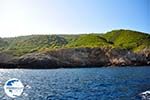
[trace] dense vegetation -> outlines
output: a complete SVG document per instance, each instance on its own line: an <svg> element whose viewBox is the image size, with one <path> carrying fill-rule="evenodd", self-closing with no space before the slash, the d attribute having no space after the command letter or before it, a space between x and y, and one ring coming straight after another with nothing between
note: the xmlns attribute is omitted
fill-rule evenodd
<svg viewBox="0 0 150 100"><path fill-rule="evenodd" d="M127 30L113 30L113 31L105 33L106 34L96 34L98 33L75 35L37 35L23 36L12 38L0 38L0 52L4 52L19 56L27 53L34 52L40 52L47 51L55 49L64 48L69 48L88 47L108 47L119 48L123 48L135 51L139 51L145 48L150 48L150 35L145 33L135 31Z"/></svg>
<svg viewBox="0 0 150 100"><path fill-rule="evenodd" d="M123 48L135 50L139 49L138 50L146 48L149 48L150 46L150 35L148 34L146 34L139 32L127 30L116 30L109 32L103 35L103 37L107 39L109 41L113 43L116 48L117 46Z"/></svg>

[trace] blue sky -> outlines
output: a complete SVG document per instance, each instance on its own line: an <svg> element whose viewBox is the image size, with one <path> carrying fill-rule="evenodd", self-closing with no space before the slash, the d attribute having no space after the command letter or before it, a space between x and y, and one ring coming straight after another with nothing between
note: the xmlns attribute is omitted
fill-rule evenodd
<svg viewBox="0 0 150 100"><path fill-rule="evenodd" d="M150 0L0 0L0 37L7 37L24 35L35 34L72 34L85 33L98 32L100 33L108 31L115 29L129 29L146 32L150 33Z"/></svg>

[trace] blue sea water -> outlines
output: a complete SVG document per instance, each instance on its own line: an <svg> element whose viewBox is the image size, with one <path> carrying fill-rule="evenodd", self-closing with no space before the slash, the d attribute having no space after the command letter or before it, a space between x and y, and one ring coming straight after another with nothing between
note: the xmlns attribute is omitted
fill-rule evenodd
<svg viewBox="0 0 150 100"><path fill-rule="evenodd" d="M63 69L35 70L29 69L0 69L0 100L13 100L7 96L4 91L3 86L7 80L11 79L12 78L17 78L23 82L24 86L25 86L24 91L20 97L13 99L14 100L141 100L140 93L145 91L150 90L150 67L146 67L143 66L139 67L114 67L92 68L85 68Z"/></svg>

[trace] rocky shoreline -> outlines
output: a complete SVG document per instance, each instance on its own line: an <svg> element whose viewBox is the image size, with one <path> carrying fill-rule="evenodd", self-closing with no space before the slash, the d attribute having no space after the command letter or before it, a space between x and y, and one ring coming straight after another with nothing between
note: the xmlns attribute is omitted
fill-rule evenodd
<svg viewBox="0 0 150 100"><path fill-rule="evenodd" d="M131 51L125 49L109 48L71 48L69 49L63 49L55 50L47 52L39 53L32 53L26 54L22 56L18 57L12 56L8 54L2 53L0 53L0 68L19 68L38 69L43 69L62 68L78 68L83 67L81 68L88 67L93 67L112 66L131 66L150 65L150 49L143 49L142 51L135 53Z"/></svg>

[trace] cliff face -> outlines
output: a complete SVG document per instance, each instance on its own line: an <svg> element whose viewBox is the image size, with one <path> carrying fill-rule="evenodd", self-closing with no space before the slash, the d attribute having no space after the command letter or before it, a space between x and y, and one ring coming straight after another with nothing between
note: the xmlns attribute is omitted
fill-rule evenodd
<svg viewBox="0 0 150 100"><path fill-rule="evenodd" d="M63 49L72 48L82 48L87 47L92 48L97 47L101 48L106 47L118 48L122 48L130 50L137 52L137 51L141 51L146 48L150 48L150 34L146 34L146 33L129 30L124 30L120 29L122 30L115 30L108 32L104 34L93 33L89 34L68 35L36 35L22 36L11 38L0 38L0 53L3 52L4 52L7 54L11 54L15 56L22 56L29 53L41 52L46 51L50 51L56 49L60 49L65 48Z"/></svg>
<svg viewBox="0 0 150 100"><path fill-rule="evenodd" d="M63 68L70 67L70 68L77 67L91 67L112 66L116 66L139 65L150 65L150 34L146 34L146 33L129 30L125 30L121 29L122 30L115 30L108 32L104 34L93 34L95 33L90 34L68 35L37 35L23 36L11 38L0 38L0 67L3 68L60 68L65 67Z"/></svg>
<svg viewBox="0 0 150 100"><path fill-rule="evenodd" d="M32 53L24 55L20 57L13 57L9 55L4 54L0 54L0 67L5 68L63 68L86 67L92 67L111 66L118 66L137 65L150 65L150 50L148 49L144 49L144 50L137 53L132 52L125 49L119 49L113 48L115 49L109 48L71 48L69 49L63 49L55 50L44 53Z"/></svg>

